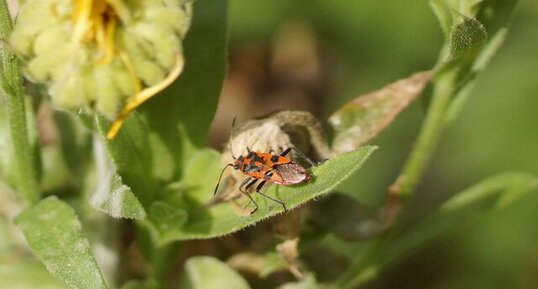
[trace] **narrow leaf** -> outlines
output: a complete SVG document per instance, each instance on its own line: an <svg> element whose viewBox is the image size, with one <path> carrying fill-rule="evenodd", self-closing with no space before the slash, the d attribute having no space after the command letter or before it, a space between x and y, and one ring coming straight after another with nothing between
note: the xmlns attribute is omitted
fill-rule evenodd
<svg viewBox="0 0 538 289"><path fill-rule="evenodd" d="M91 150L91 131L84 124L82 120L82 116L78 116L68 112L62 111L54 111L53 115L54 121L58 131L62 151L65 161L73 176L79 179L83 177L89 166L88 163L91 159L91 154L86 153Z"/></svg>
<svg viewBox="0 0 538 289"><path fill-rule="evenodd" d="M460 225L483 213L493 209L506 206L526 193L538 189L538 178L533 175L518 173L508 173L487 179L455 195L447 201L434 213L418 224L403 232L395 232L377 243L374 251L364 259L357 263L346 275L353 280L345 283L349 285L343 287L350 288L373 277L380 271L393 262L409 254L424 244L446 233Z"/></svg>
<svg viewBox="0 0 538 289"><path fill-rule="evenodd" d="M224 263L212 257L194 257L187 260L185 267L185 272L186 278L184 279L185 283L181 288L194 289L212 289L216 288L223 289L246 289L250 288L247 282L236 272Z"/></svg>
<svg viewBox="0 0 538 289"><path fill-rule="evenodd" d="M430 2L429 3L438 19L441 27L444 33L446 38L448 38L452 21L452 12L446 0L430 0Z"/></svg>
<svg viewBox="0 0 538 289"><path fill-rule="evenodd" d="M341 108L330 116L329 121L334 131L334 138L332 142L332 148L334 152L339 153L349 152L359 147L375 136L388 126L403 109L419 95L420 95L431 76L431 72L419 72L408 78L400 80L388 85L381 89L358 97L347 103Z"/></svg>
<svg viewBox="0 0 538 289"><path fill-rule="evenodd" d="M461 224L482 213L500 206L507 206L507 200L513 201L518 197L538 187L538 178L532 175L511 173L492 177L481 182L457 194L442 205L439 210L420 223L404 233L395 237L393 240L387 240L387 246L381 246L384 248L378 258L379 260L375 263L385 264L396 259L401 256L409 253L423 243L441 235Z"/></svg>
<svg viewBox="0 0 538 289"><path fill-rule="evenodd" d="M217 106L221 88L224 79L227 41L227 1L198 0L194 2L193 21L191 27L184 41L185 69L179 79L161 94L148 102L142 109L147 119L149 127L155 134L151 135L152 149L159 165L154 167L154 175L165 181L175 181L181 174L181 164L188 160L195 149L205 146L206 137Z"/></svg>
<svg viewBox="0 0 538 289"><path fill-rule="evenodd" d="M224 203L212 206L208 209L201 207L190 210L187 222L182 226L177 226L174 230L170 230L157 237L161 243L181 239L211 238L232 233L267 218L283 212L283 207L254 193L253 196L260 207L257 212L247 217L238 216L229 204ZM365 146L353 152L335 157L312 169L313 179L310 183L294 186L281 186L273 185L265 193L271 195L285 203L288 210L290 210L330 192L336 188L340 183L359 169L376 148L372 146ZM211 181L204 191L196 191L199 199L205 199L208 203L213 197L213 189L219 173L219 169L214 171L206 170L205 174L212 176ZM207 159L210 164L219 163L218 154L213 160ZM203 164L198 165L203 168Z"/></svg>
<svg viewBox="0 0 538 289"><path fill-rule="evenodd" d="M36 205L24 211L16 220L17 225L21 229L34 253L45 265L50 272L73 288L107 288L91 250L89 241L82 235L82 226L74 210L69 206L55 197L50 197L43 200Z"/></svg>

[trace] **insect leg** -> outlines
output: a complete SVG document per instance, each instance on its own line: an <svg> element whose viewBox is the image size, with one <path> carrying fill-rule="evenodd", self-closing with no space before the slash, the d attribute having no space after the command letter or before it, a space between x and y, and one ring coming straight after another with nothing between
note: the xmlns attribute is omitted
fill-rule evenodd
<svg viewBox="0 0 538 289"><path fill-rule="evenodd" d="M257 193L275 202L280 204L284 209L284 211L287 211L287 209L284 203L281 201L266 194L262 192L261 191L261 190L264 184L265 186L266 181L263 181L257 186L256 191Z"/></svg>
<svg viewBox="0 0 538 289"><path fill-rule="evenodd" d="M308 157L303 153L294 147L292 146L290 146L279 155L285 157L292 149L299 157L300 157L307 161L311 166L316 166L317 164L315 163Z"/></svg>
<svg viewBox="0 0 538 289"><path fill-rule="evenodd" d="M292 150L292 147L289 147L281 153L280 156L284 157L285 156Z"/></svg>
<svg viewBox="0 0 538 289"><path fill-rule="evenodd" d="M258 206L257 204L252 197L247 191L247 190L255 184L258 180L259 179L253 178L246 178L241 184L239 188L240 192L246 195L250 200L247 206L252 202L255 206L255 209L249 214L252 214L258 210ZM250 180L250 184L249 182ZM245 186L246 184L246 188Z"/></svg>

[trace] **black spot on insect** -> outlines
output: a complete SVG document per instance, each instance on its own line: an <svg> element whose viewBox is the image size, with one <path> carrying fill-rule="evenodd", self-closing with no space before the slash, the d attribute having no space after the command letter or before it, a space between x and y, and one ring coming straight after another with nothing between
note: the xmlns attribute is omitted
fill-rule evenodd
<svg viewBox="0 0 538 289"><path fill-rule="evenodd" d="M263 169L263 165L257 164L254 162L252 162L246 166L244 170L245 173L249 173L258 172L262 170Z"/></svg>
<svg viewBox="0 0 538 289"><path fill-rule="evenodd" d="M265 164L265 162L257 153L252 151L253 152L250 152L247 158L251 159L251 163L255 162L259 162L263 164Z"/></svg>
<svg viewBox="0 0 538 289"><path fill-rule="evenodd" d="M279 161L280 157L277 155L273 155L270 160L271 160L271 162L275 163Z"/></svg>

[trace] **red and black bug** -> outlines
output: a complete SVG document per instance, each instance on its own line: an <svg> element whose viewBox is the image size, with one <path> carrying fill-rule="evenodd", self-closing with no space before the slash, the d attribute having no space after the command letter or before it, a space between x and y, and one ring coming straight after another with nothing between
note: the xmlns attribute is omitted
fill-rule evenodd
<svg viewBox="0 0 538 289"><path fill-rule="evenodd" d="M255 192L281 205L286 212L287 208L283 202L262 192L261 189L267 182L282 185L292 185L311 181L312 177L304 167L294 162L286 156L293 150L299 156L307 161L314 167L315 165L308 157L298 150L293 147L289 147L277 155L273 149L266 153L253 151L247 146L247 156L241 155L237 157L233 154L232 146L230 140L230 151L234 160L233 162L226 165L223 169L219 177L214 193L216 194L222 177L224 172L228 167L232 167L236 170L240 170L248 177L243 181L239 187L240 192L247 196L256 208L249 214L252 214L257 211L258 205L247 191L257 183ZM232 124L232 139L233 137L233 131L235 124L235 117Z"/></svg>

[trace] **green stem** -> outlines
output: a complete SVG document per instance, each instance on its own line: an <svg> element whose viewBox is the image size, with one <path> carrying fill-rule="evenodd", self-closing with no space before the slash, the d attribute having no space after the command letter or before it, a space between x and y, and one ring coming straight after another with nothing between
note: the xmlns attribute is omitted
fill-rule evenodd
<svg viewBox="0 0 538 289"><path fill-rule="evenodd" d="M416 144L401 173L397 184L401 196L405 198L409 196L413 191L422 175L427 163L435 148L442 134L445 122L447 108L449 107L450 101L456 89L455 80L457 72L449 72L445 73L441 73L435 82L431 103Z"/></svg>
<svg viewBox="0 0 538 289"><path fill-rule="evenodd" d="M457 71L441 73L434 82L433 94L430 106L415 147L406 163L396 184L397 190L403 198L409 197L415 188L426 166L428 160L432 154L442 134L445 122L447 109L449 106L451 98L456 90L455 83L455 79ZM377 268L369 263L370 257L378 255L379 245L384 239L383 237L372 242L363 255L356 258L354 263L340 279L336 283L338 288L346 289L350 288L354 288L372 279L377 273Z"/></svg>
<svg viewBox="0 0 538 289"><path fill-rule="evenodd" d="M33 152L30 147L29 135L27 128L25 102L18 60L16 57L5 44L13 29L12 23L7 4L5 0L0 0L0 42L0 49L1 69L0 82L7 104L7 113L11 136L13 153L14 157L13 168L17 181L17 190L21 192L23 201L28 205L36 203L39 198L39 191L37 181L37 173L33 159Z"/></svg>
<svg viewBox="0 0 538 289"><path fill-rule="evenodd" d="M181 242L172 242L174 243L167 244L161 247L155 248L151 263L152 267L152 279L155 283L157 285L156 288L174 288L173 284L177 281L170 277L173 276L177 276L179 273L171 274L174 273L173 263L177 261L178 255L181 248Z"/></svg>

